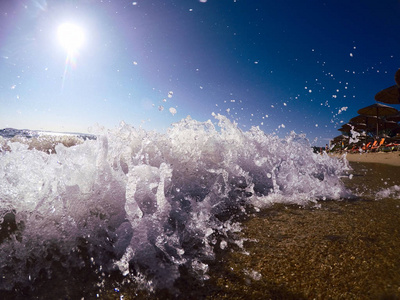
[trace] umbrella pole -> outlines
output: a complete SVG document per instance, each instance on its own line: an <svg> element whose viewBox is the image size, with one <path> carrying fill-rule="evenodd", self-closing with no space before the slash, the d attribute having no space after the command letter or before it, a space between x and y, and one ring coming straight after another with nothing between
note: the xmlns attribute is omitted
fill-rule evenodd
<svg viewBox="0 0 400 300"><path fill-rule="evenodd" d="M376 138L378 138L378 134L379 122L379 107L377 107L377 127Z"/></svg>

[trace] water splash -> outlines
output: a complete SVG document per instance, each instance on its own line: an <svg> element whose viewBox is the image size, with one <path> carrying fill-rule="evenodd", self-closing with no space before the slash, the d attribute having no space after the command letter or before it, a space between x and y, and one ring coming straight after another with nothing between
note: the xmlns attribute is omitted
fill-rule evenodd
<svg viewBox="0 0 400 300"><path fill-rule="evenodd" d="M376 193L376 199L390 198L389 197L396 199L400 199L400 186L396 185L393 186L389 188L383 189L380 191Z"/></svg>
<svg viewBox="0 0 400 300"><path fill-rule="evenodd" d="M88 256L92 265L103 273L117 270L149 289L171 287L183 269L201 280L207 280L208 262L215 257L215 252L243 246L243 242L237 234L241 231L240 218L249 206L259 209L277 202L304 204L322 199L338 199L348 194L339 178L348 167L345 161L314 153L306 138L293 133L285 139L266 134L256 127L244 132L222 115L214 115L218 126L211 121L199 122L189 117L174 125L164 134L137 129L123 123L117 129L95 128L96 140L86 140L74 146L67 147L60 143L51 154L34 149L23 143L6 141L7 151L0 152L0 220L13 218L14 230L1 228L0 241L0 265L4 280L0 281L0 289L12 289L16 284L29 286L44 274L51 277L55 261L67 270L75 270L86 264Z"/></svg>

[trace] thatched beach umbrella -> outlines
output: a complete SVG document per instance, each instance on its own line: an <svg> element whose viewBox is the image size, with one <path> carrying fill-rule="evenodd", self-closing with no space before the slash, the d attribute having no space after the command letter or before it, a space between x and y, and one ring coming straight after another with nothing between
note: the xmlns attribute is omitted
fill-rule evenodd
<svg viewBox="0 0 400 300"><path fill-rule="evenodd" d="M357 123L349 122L348 124L354 127L354 129L352 130L357 131L362 130L367 128L367 124L365 123Z"/></svg>
<svg viewBox="0 0 400 300"><path fill-rule="evenodd" d="M351 137L341 134L343 135L336 136L332 141L335 143L339 143L341 144L343 142L347 144L349 142L349 138Z"/></svg>
<svg viewBox="0 0 400 300"><path fill-rule="evenodd" d="M377 103L363 108L357 111L358 114L363 115L371 116L375 116L379 119L380 117L389 116L393 116L399 113L399 111L395 108L385 105ZM376 127L376 134L378 135L379 126L379 122L377 122Z"/></svg>
<svg viewBox="0 0 400 300"><path fill-rule="evenodd" d="M342 135L340 135L335 137L331 140L336 142L338 141L341 141L346 139L349 137Z"/></svg>
<svg viewBox="0 0 400 300"><path fill-rule="evenodd" d="M391 135L393 135L395 131L400 126L396 123L398 122L388 121L383 121L379 123L379 136L380 138L384 137L388 137L389 133ZM376 130L376 126L369 125L371 126L367 127L366 131L374 134L375 136Z"/></svg>
<svg viewBox="0 0 400 300"><path fill-rule="evenodd" d="M375 100L377 101L386 103L391 104L400 104L400 69L396 71L395 78L396 85L390 87L383 90L379 92L375 95Z"/></svg>
<svg viewBox="0 0 400 300"><path fill-rule="evenodd" d="M400 112L399 114L393 116L389 116L385 118L387 119L385 120L390 121L400 122Z"/></svg>
<svg viewBox="0 0 400 300"><path fill-rule="evenodd" d="M348 124L345 124L341 126L342 127L337 130L339 131L349 133L351 131L352 127Z"/></svg>
<svg viewBox="0 0 400 300"><path fill-rule="evenodd" d="M358 126L362 129L366 129L364 130L370 131L371 125L376 126L378 119L376 116L370 116L362 115L358 115L358 116L351 118L349 122L351 124L358 124ZM361 124L364 125L365 123L365 126L360 126ZM367 137L365 134L365 139L367 139Z"/></svg>
<svg viewBox="0 0 400 300"><path fill-rule="evenodd" d="M353 136L355 136L363 137L363 136L362 132L367 128L366 124L362 123L353 124L347 123L343 125L342 126L342 127L338 129L339 131L349 133L351 132L353 134L348 134L350 135L345 138L349 139L349 142L358 140L357 139L356 137L353 141ZM354 135L354 131L355 132L359 133Z"/></svg>
<svg viewBox="0 0 400 300"><path fill-rule="evenodd" d="M358 115L358 116L351 118L349 122L351 124L363 123L367 125L368 126L372 124L376 125L377 121L377 117L376 116Z"/></svg>
<svg viewBox="0 0 400 300"><path fill-rule="evenodd" d="M395 85L378 92L375 96L375 100L381 102L389 104L400 104L400 87L399 87L396 85Z"/></svg>
<svg viewBox="0 0 400 300"><path fill-rule="evenodd" d="M339 131L349 133L352 131L360 132L364 129L367 128L366 124L362 123L353 124L349 123L345 123L347 124L343 124L338 130Z"/></svg>
<svg viewBox="0 0 400 300"><path fill-rule="evenodd" d="M397 128L398 126L397 122L384 120L381 120L379 123L380 128L386 131L387 130ZM376 126L373 126L369 127L369 130L374 131L375 127Z"/></svg>

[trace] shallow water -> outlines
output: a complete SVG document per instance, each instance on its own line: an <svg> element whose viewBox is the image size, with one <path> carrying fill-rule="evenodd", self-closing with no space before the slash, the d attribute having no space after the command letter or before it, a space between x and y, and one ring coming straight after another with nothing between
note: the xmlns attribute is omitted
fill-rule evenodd
<svg viewBox="0 0 400 300"><path fill-rule="evenodd" d="M289 206L273 206L244 224L244 233L247 238L257 239L256 243L245 243L249 255L233 252L224 257L224 261L214 278L217 291L207 298L212 299L333 299L400 299L400 254L398 250L400 246L400 199L387 199L377 200L330 201L322 203L320 209Z"/></svg>
<svg viewBox="0 0 400 300"><path fill-rule="evenodd" d="M400 187L400 168L398 167L384 164L364 163L359 163L355 162L351 164L352 169L350 177L344 177L343 181L350 190L359 197L367 199L379 199L383 197L389 197L400 198L400 194L396 187Z"/></svg>
<svg viewBox="0 0 400 300"><path fill-rule="evenodd" d="M258 245L247 232L248 225L268 210L281 215L293 207L306 215L323 208L330 203L345 203L344 198L354 201L360 197L366 199L377 191L381 192L381 198L396 197L397 190L389 179L384 179L382 187L357 190L356 180L367 181L369 172L356 169L349 180L349 167L346 162L313 153L307 140L294 134L284 139L264 134L256 128L244 133L222 116L215 116L219 125L187 119L171 127L166 135L136 129L124 124L115 130L97 129L97 139L83 141L74 146L56 145L53 151L30 149L27 143L3 141L8 148L0 154L0 190L2 221L0 235L1 294L11 298L51 298L60 294L64 299L117 297L188 298L218 297L227 291L220 286L232 255L241 255L253 259L263 259L259 253L251 254L251 245ZM234 276L239 286L245 287L249 280L259 281L271 276L247 267ZM346 188L342 180L352 189L355 193Z"/></svg>

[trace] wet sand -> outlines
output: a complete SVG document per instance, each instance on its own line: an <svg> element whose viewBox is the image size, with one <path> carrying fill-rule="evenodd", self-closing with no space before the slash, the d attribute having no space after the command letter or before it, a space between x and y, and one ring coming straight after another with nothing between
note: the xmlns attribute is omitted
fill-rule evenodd
<svg viewBox="0 0 400 300"><path fill-rule="evenodd" d="M399 183L400 167L378 164L350 163L353 167L352 176L343 179L347 186L358 191L360 196L350 200L318 202L319 206L300 207L296 205L275 205L256 214L243 223L243 236L251 240L244 244L245 252L234 246L229 252L221 251L214 262L210 262L210 279L202 285L188 277L181 278L178 286L182 293L178 296L164 291L153 295L137 294L131 290L123 288L118 292L123 294L125 299L319 299L400 299L400 198L375 200L376 192ZM116 293L110 293L107 299L111 299Z"/></svg>
<svg viewBox="0 0 400 300"><path fill-rule="evenodd" d="M369 202L361 201L336 203L332 202L324 204L321 209L308 209L293 207L274 207L248 222L245 231L248 238L258 239L258 243L247 243L246 248L250 255L246 255L236 252L230 254L221 277L217 279L217 285L222 289L208 299L400 299L400 256L399 252L400 242L400 212L399 201L386 200L381 202Z"/></svg>

